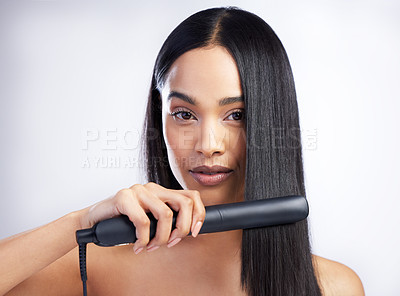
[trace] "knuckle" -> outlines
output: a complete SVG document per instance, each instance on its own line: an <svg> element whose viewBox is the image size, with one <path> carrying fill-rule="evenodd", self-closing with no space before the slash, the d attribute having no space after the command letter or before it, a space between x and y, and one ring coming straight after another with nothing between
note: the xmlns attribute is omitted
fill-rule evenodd
<svg viewBox="0 0 400 296"><path fill-rule="evenodd" d="M143 185L139 184L135 184L131 186L130 189L134 191L139 191L143 189Z"/></svg>
<svg viewBox="0 0 400 296"><path fill-rule="evenodd" d="M185 198L184 200L183 198L183 202L185 206L187 206L192 207L194 203L194 202L193 200L189 198Z"/></svg>
<svg viewBox="0 0 400 296"><path fill-rule="evenodd" d="M159 185L154 182L148 182L148 183L143 186L147 188L154 188L158 186Z"/></svg>
<svg viewBox="0 0 400 296"><path fill-rule="evenodd" d="M184 237L187 236L191 229L191 225L190 224L187 224L183 225L181 228L180 226L178 232L179 230L179 233L180 237Z"/></svg>
<svg viewBox="0 0 400 296"><path fill-rule="evenodd" d="M121 203L122 202L128 198L132 197L131 196L131 193L129 189L124 188L124 189L119 190L117 194L116 193L115 198L117 202L117 203Z"/></svg>
<svg viewBox="0 0 400 296"><path fill-rule="evenodd" d="M160 212L160 218L168 219L172 219L173 215L173 214L172 210L168 207L166 205L166 208L162 208L164 209Z"/></svg>
<svg viewBox="0 0 400 296"><path fill-rule="evenodd" d="M139 226L144 227L149 227L150 225L150 219L146 216L141 216L140 219L139 217L137 222Z"/></svg>
<svg viewBox="0 0 400 296"><path fill-rule="evenodd" d="M152 241L152 245L158 245L158 246L162 245L166 243L166 240L162 239L160 234L157 233L153 239Z"/></svg>
<svg viewBox="0 0 400 296"><path fill-rule="evenodd" d="M191 190L191 195L195 198L200 198L200 192L197 190Z"/></svg>
<svg viewBox="0 0 400 296"><path fill-rule="evenodd" d="M137 241L140 246L144 246L148 244L149 240L149 238L142 237L144 238L139 238Z"/></svg>
<svg viewBox="0 0 400 296"><path fill-rule="evenodd" d="M130 190L128 188L124 188L120 190L119 190L116 195L117 196L123 196L128 195Z"/></svg>

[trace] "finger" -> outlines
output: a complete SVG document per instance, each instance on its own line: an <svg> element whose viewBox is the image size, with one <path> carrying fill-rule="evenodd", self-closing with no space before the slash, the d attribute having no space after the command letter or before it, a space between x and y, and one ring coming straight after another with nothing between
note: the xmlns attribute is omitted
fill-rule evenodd
<svg viewBox="0 0 400 296"><path fill-rule="evenodd" d="M170 206L174 210L178 212L176 220L175 228L172 232L170 237L168 243L179 237L181 238L186 237L189 233L191 227L192 221L192 215L194 202L191 196L182 194L182 190L172 190L161 187L152 189L155 195L162 201Z"/></svg>
<svg viewBox="0 0 400 296"><path fill-rule="evenodd" d="M177 193L185 195L193 200L194 204L193 205L192 217L191 222L191 227L190 227L193 237L197 236L204 222L206 213L204 204L203 203L199 191L195 190L180 190L168 189L161 186L155 183L148 183L147 185L155 192L161 192L164 194L160 194L159 197L161 199L165 196L166 192L173 193Z"/></svg>
<svg viewBox="0 0 400 296"><path fill-rule="evenodd" d="M151 192L143 186L137 191L139 202L141 203L143 210L149 210L157 220L156 234L154 238L151 240L147 246L148 250L154 247L158 247L161 245L166 244L171 233L173 213L171 209L167 205Z"/></svg>
<svg viewBox="0 0 400 296"><path fill-rule="evenodd" d="M119 212L128 216L128 217L132 222L135 226L136 230L136 237L137 239L134 244L135 244L134 248L135 252L144 247L148 244L150 235L150 221L144 210L141 206L136 196L136 192L129 189L124 189L119 192L117 196L117 207Z"/></svg>
<svg viewBox="0 0 400 296"><path fill-rule="evenodd" d="M191 197L193 201L192 221L191 228L191 232L193 237L197 236L204 222L206 213L204 204L203 203L201 199L200 193L196 190L184 190L182 193Z"/></svg>
<svg viewBox="0 0 400 296"><path fill-rule="evenodd" d="M180 238L186 237L189 233L192 222L192 215L194 202L191 198L184 195L180 193L170 192L166 192L160 199L168 204L172 208L179 213L178 214L176 220L175 228L172 232L170 237L168 243L179 237Z"/></svg>

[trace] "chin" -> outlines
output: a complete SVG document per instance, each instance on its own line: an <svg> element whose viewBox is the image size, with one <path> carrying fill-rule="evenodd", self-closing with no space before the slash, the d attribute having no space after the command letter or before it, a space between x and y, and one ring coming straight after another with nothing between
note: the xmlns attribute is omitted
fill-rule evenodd
<svg viewBox="0 0 400 296"><path fill-rule="evenodd" d="M193 182L187 182L187 190L195 190L199 191L201 199L204 205L204 206L213 205L219 204L230 203L237 201L235 194L237 194L236 190L231 189L236 187L230 182L225 183L214 186L204 186L200 184L193 180Z"/></svg>

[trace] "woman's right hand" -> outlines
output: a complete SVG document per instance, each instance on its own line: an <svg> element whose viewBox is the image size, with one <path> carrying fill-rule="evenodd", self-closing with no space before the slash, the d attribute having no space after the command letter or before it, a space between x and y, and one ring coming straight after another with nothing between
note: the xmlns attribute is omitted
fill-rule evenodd
<svg viewBox="0 0 400 296"><path fill-rule="evenodd" d="M83 214L81 218L81 228L90 228L97 222L123 214L129 217L135 226L137 239L134 245L134 250L136 255L146 247L148 252L156 249L160 246L166 244L171 247L177 243L191 232L193 237L196 237L200 230L205 218L205 208L198 191L194 190L177 190L169 189L152 182L143 185L137 184L125 189L120 190L113 196L83 210ZM150 211L157 220L156 236L150 241L150 221L146 213ZM178 214L176 221L176 227L171 233L173 213L171 209L175 210Z"/></svg>
<svg viewBox="0 0 400 296"><path fill-rule="evenodd" d="M54 295L61 290L70 296L78 292L76 281L80 281L78 269L64 267L76 264L76 245L75 232L80 229L89 228L99 221L123 214L128 216L135 226L137 239L134 245L134 249L137 254L147 245L149 251L155 250L159 246L166 244L170 247L176 244L191 231L193 236L196 237L205 218L205 209L198 191L192 190L177 190L167 189L157 184L151 182L144 185L135 184L131 187L119 191L113 196L87 208L70 213L58 219L40 227L0 241L0 296L10 291L10 295L23 295L27 294L42 295ZM146 213L150 211L158 221L155 237L149 242L150 236L150 221ZM177 211L176 228L171 232L173 213L171 209ZM46 282L50 285L37 284Z"/></svg>

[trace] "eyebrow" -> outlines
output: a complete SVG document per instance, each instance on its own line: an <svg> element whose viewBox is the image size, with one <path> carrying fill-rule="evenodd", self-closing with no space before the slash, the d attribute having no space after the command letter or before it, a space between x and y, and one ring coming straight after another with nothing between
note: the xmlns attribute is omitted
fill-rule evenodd
<svg viewBox="0 0 400 296"><path fill-rule="evenodd" d="M196 100L187 95L177 91L171 91L168 96L167 101L171 100L173 96L187 102L188 103L197 106ZM221 99L218 104L220 105L218 106L223 106L237 102L244 102L244 100L243 96L238 96L236 97L226 97Z"/></svg>

